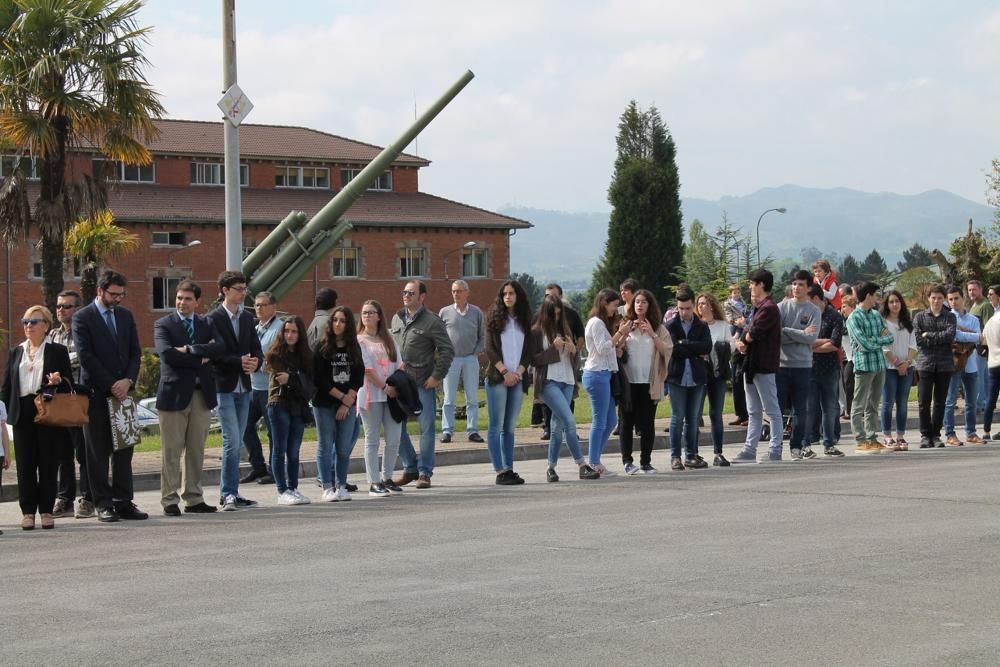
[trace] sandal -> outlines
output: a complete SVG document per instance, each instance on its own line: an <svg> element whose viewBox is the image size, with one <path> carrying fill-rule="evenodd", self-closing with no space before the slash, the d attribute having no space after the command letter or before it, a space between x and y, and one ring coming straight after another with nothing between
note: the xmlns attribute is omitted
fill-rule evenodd
<svg viewBox="0 0 1000 667"><path fill-rule="evenodd" d="M24 514L22 518L21 525L22 530L33 530L35 527L35 515L28 515Z"/></svg>
<svg viewBox="0 0 1000 667"><path fill-rule="evenodd" d="M54 529L55 525L54 519L52 514L41 514L41 529Z"/></svg>
<svg viewBox="0 0 1000 667"><path fill-rule="evenodd" d="M903 438L901 437L896 440L897 451L908 451L908 442Z"/></svg>

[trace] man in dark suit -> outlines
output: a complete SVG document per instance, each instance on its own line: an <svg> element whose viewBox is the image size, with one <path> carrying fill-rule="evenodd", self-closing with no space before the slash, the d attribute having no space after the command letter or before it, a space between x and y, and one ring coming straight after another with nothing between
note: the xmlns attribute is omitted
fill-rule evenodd
<svg viewBox="0 0 1000 667"><path fill-rule="evenodd" d="M239 461L240 449L247 421L252 393L250 374L259 368L264 358L252 317L244 308L247 286L244 274L237 271L224 271L217 282L223 303L208 315L225 346L225 350L215 361L218 409L222 429L223 447L220 492L220 504L225 512L255 506L256 502L239 496Z"/></svg>
<svg viewBox="0 0 1000 667"><path fill-rule="evenodd" d="M205 443L208 433L212 410L217 404L214 371L210 362L221 354L225 347L210 320L195 313L200 301L202 291L198 283L185 279L178 286L176 292L176 312L157 320L154 325L155 349L160 358L161 371L156 400L161 434L161 502L166 516L180 516L179 499L183 499L187 513L214 513L217 507L204 503L201 482ZM181 463L182 454L184 459L183 492L177 496L182 482Z"/></svg>
<svg viewBox="0 0 1000 667"><path fill-rule="evenodd" d="M114 451L107 398L113 396L120 400L124 399L134 386L139 372L141 351L134 318L130 311L119 305L126 295L127 278L114 271L105 271L99 279L97 300L75 312L72 329L81 369L81 382L93 391L89 412L90 421L84 431L86 448L88 480L100 522L113 522L119 519L141 520L149 517L133 504L132 460L133 448L129 447ZM112 482L107 481L110 459Z"/></svg>

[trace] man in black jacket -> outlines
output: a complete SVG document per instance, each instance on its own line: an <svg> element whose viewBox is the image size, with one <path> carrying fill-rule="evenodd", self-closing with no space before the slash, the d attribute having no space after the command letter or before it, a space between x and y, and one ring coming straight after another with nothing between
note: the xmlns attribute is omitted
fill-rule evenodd
<svg viewBox="0 0 1000 667"><path fill-rule="evenodd" d="M673 349L667 373L668 388L672 414L670 428L671 466L672 470L684 470L685 466L692 468L705 468L708 464L698 455L697 422L702 410L705 388L708 377L706 358L712 351L711 333L707 325L694 314L694 296L690 289L682 288L677 292L677 304L678 316L669 321L667 328L673 342ZM685 437L686 460L681 460L681 445L682 433Z"/></svg>

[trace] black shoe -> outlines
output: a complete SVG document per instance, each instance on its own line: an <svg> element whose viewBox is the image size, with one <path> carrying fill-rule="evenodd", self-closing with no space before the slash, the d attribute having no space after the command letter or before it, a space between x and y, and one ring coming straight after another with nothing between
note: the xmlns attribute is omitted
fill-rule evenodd
<svg viewBox="0 0 1000 667"><path fill-rule="evenodd" d="M484 441L483 437L477 432L469 434L468 439L471 442L479 443L483 443Z"/></svg>
<svg viewBox="0 0 1000 667"><path fill-rule="evenodd" d="M128 502L117 506L115 509L117 514L121 519L128 520L144 520L148 519L148 514L139 510L137 506L132 502Z"/></svg>
<svg viewBox="0 0 1000 667"><path fill-rule="evenodd" d="M685 460L684 465L689 468L698 469L703 469L708 467L707 462L700 456L697 455L693 458L689 458Z"/></svg>
<svg viewBox="0 0 1000 667"><path fill-rule="evenodd" d="M919 448L923 449L928 448L934 448L934 444L930 440L925 438L921 438Z"/></svg>
<svg viewBox="0 0 1000 667"><path fill-rule="evenodd" d="M163 511L166 516L176 517L181 515L181 510L177 504L171 504L164 507Z"/></svg>
<svg viewBox="0 0 1000 667"><path fill-rule="evenodd" d="M452 440L452 434L446 432L442 434L441 438L441 442L444 443L450 443Z"/></svg>
<svg viewBox="0 0 1000 667"><path fill-rule="evenodd" d="M511 470L511 474L515 480L515 484L524 484L525 480L517 473Z"/></svg>
<svg viewBox="0 0 1000 667"><path fill-rule="evenodd" d="M184 512L189 513L214 513L217 511L217 507L209 505L203 502L197 504L184 507Z"/></svg>
<svg viewBox="0 0 1000 667"><path fill-rule="evenodd" d="M99 522L115 522L119 521L119 517L114 508L112 507L107 507L103 508L99 508L97 512L97 517Z"/></svg>
<svg viewBox="0 0 1000 667"><path fill-rule="evenodd" d="M236 496L236 501L235 503L237 507L242 509L245 508L254 507L258 506L258 502L253 500L247 499L240 496Z"/></svg>
<svg viewBox="0 0 1000 667"><path fill-rule="evenodd" d="M267 470L253 469L247 475L240 479L240 483L247 484L266 476L267 476Z"/></svg>
<svg viewBox="0 0 1000 667"><path fill-rule="evenodd" d="M274 484L274 479L272 475L268 473L264 473L263 475L259 476L256 480L257 484L261 485L265 485Z"/></svg>
<svg viewBox="0 0 1000 667"><path fill-rule="evenodd" d="M600 472L596 470L590 466L586 464L580 467L579 476L580 480L591 480L600 478Z"/></svg>
<svg viewBox="0 0 1000 667"><path fill-rule="evenodd" d="M934 446L938 448L943 448L946 446L944 442L938 437L933 437L931 441Z"/></svg>
<svg viewBox="0 0 1000 667"><path fill-rule="evenodd" d="M554 468L547 468L546 473L546 481L550 483L559 481L559 477Z"/></svg>
<svg viewBox="0 0 1000 667"><path fill-rule="evenodd" d="M354 484L348 483L344 486L350 493L354 493L358 491L358 486Z"/></svg>
<svg viewBox="0 0 1000 667"><path fill-rule="evenodd" d="M675 471L680 471L684 470L684 465L682 461L679 457L675 457L671 459L671 469Z"/></svg>
<svg viewBox="0 0 1000 667"><path fill-rule="evenodd" d="M713 466L725 467L729 467L731 465L729 461L725 458L723 454L716 454L713 461Z"/></svg>
<svg viewBox="0 0 1000 667"><path fill-rule="evenodd" d="M543 430L541 436L541 440L544 442L549 441L551 438L550 431L548 430Z"/></svg>
<svg viewBox="0 0 1000 667"><path fill-rule="evenodd" d="M495 483L498 485L516 485L519 483L514 475L513 471L505 471L498 474L497 473Z"/></svg>

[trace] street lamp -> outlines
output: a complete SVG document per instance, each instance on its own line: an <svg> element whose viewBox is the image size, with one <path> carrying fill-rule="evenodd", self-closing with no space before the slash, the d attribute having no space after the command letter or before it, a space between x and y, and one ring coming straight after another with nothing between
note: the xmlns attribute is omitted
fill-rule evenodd
<svg viewBox="0 0 1000 667"><path fill-rule="evenodd" d="M180 252L189 248L201 245L202 241L196 239L189 242L183 247L168 252L168 267L173 268L174 264L172 255L176 252Z"/></svg>
<svg viewBox="0 0 1000 667"><path fill-rule="evenodd" d="M757 253L758 269L761 265L760 258L760 238L759 233L761 221L766 214L770 212L775 211L783 214L787 212L787 208L782 207L778 208L774 208L766 210L761 214L758 220L756 229L757 249Z"/></svg>
<svg viewBox="0 0 1000 667"><path fill-rule="evenodd" d="M444 258L445 278L447 279L449 278L448 269L448 259L450 255L465 249L473 248L478 244L474 241L468 241L461 246L450 251L445 254Z"/></svg>

